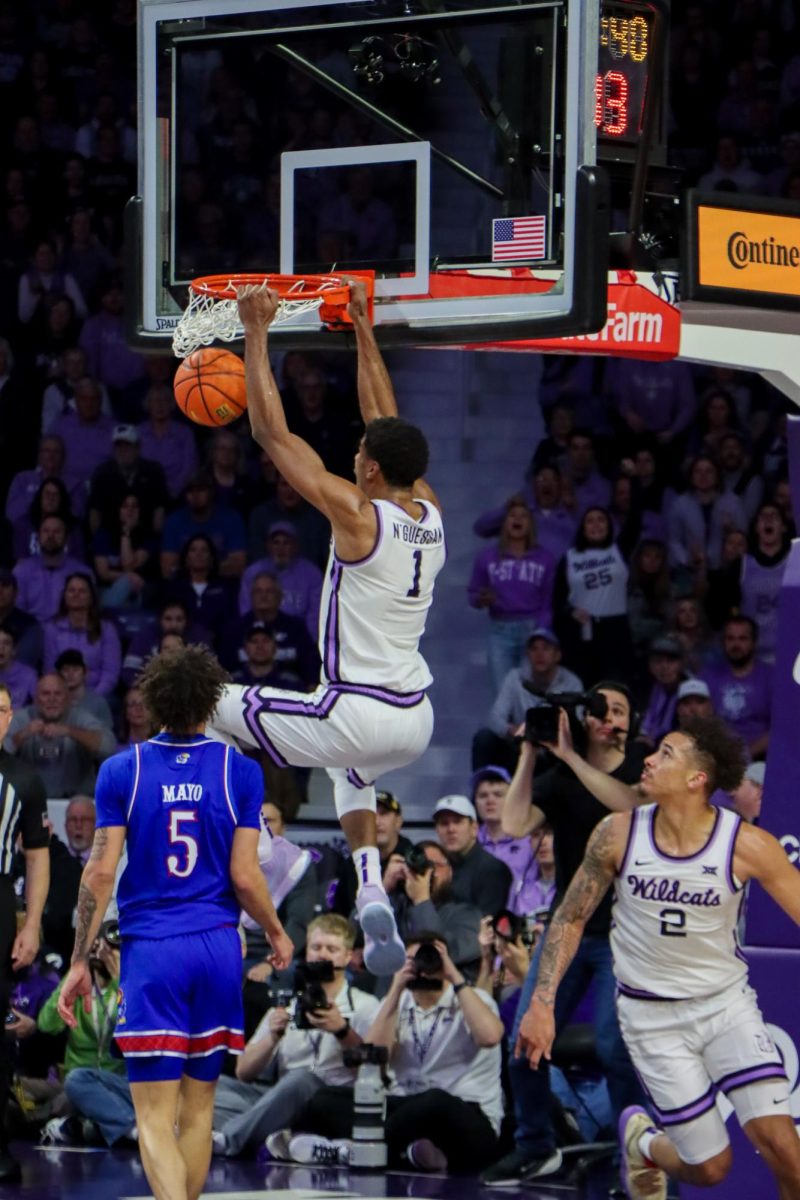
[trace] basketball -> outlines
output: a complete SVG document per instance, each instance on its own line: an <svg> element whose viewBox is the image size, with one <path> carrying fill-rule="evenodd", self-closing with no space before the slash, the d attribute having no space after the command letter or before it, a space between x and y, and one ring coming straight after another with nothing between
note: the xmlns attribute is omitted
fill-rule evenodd
<svg viewBox="0 0 800 1200"><path fill-rule="evenodd" d="M215 347L201 347L190 354L180 363L174 379L173 387L176 403L185 415L195 422L205 426L224 426L244 413L247 406L244 361L234 353Z"/></svg>

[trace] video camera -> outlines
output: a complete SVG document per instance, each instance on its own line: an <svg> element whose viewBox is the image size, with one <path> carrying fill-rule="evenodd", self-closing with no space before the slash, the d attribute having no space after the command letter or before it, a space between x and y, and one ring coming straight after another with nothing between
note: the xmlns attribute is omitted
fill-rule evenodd
<svg viewBox="0 0 800 1200"><path fill-rule="evenodd" d="M331 982L335 979L334 966L329 960L313 962L298 962L295 967L294 995L296 1000L294 1018L295 1027L299 1029L313 1028L308 1020L308 1013L332 1007L322 984Z"/></svg>
<svg viewBox="0 0 800 1200"><path fill-rule="evenodd" d="M590 715L600 720L604 719L608 712L608 700L602 691L595 691L584 693L571 692L565 693L543 693L526 683L524 687L533 694L541 697L542 703L526 710L524 740L535 746L556 743L558 739L559 721L559 709L564 708L570 718L577 717L579 709L583 708L583 715Z"/></svg>
<svg viewBox="0 0 800 1200"><path fill-rule="evenodd" d="M412 959L416 975L407 982L406 987L410 990L437 990L443 987L442 979L435 978L435 973L442 970L445 965L441 955L434 945L426 942L419 946Z"/></svg>

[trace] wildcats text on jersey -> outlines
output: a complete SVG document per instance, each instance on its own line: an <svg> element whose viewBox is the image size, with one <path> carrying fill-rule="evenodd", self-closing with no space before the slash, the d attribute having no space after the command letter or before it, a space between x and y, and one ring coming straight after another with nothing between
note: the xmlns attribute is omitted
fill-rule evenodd
<svg viewBox="0 0 800 1200"><path fill-rule="evenodd" d="M416 525L405 524L401 522L392 522L392 534L393 538L409 544L420 545L440 545L443 541L443 532L441 528L424 529Z"/></svg>
<svg viewBox="0 0 800 1200"><path fill-rule="evenodd" d="M203 795L203 785L197 784L182 783L175 785L162 784L162 803L166 804L179 803L199 803Z"/></svg>
<svg viewBox="0 0 800 1200"><path fill-rule="evenodd" d="M703 892L685 891L679 879L667 879L641 878L635 874L627 875L627 883L630 885L633 897L660 902L666 902L698 907L719 907L721 902L719 893L710 888Z"/></svg>

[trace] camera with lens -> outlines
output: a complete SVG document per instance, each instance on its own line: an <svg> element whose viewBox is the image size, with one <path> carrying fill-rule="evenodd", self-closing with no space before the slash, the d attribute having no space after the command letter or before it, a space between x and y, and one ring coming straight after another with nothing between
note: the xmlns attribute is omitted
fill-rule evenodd
<svg viewBox="0 0 800 1200"><path fill-rule="evenodd" d="M295 968L295 981L294 988L295 1004L294 1023L296 1028L301 1029L313 1028L307 1017L309 1013L332 1007L322 984L332 982L335 976L333 964L326 960L314 962L298 962Z"/></svg>
<svg viewBox="0 0 800 1200"><path fill-rule="evenodd" d="M422 876L433 867L427 857L426 851L424 846L412 845L406 850L405 857L405 864L412 873L418 876Z"/></svg>
<svg viewBox="0 0 800 1200"><path fill-rule="evenodd" d="M492 919L492 927L496 935L506 941L515 942L526 932L525 918L508 910L504 910Z"/></svg>
<svg viewBox="0 0 800 1200"><path fill-rule="evenodd" d="M577 717L579 708L583 708L583 715L590 715L600 720L604 719L608 712L608 700L602 692L580 693L540 693L530 687L526 688L534 694L541 695L541 703L527 710L525 716L525 725L524 740L535 746L546 744L555 744L558 740L559 724L559 711L562 707L571 719Z"/></svg>
<svg viewBox="0 0 800 1200"><path fill-rule="evenodd" d="M115 949L119 948L121 944L121 935L118 921L114 920L107 920L102 924L98 933L98 937L106 942L111 947Z"/></svg>
<svg viewBox="0 0 800 1200"><path fill-rule="evenodd" d="M411 990L437 990L443 986L440 979L435 978L435 974L443 969L444 963L441 955L434 945L428 943L424 943L419 946L412 959L415 971L415 975L407 982L406 987Z"/></svg>

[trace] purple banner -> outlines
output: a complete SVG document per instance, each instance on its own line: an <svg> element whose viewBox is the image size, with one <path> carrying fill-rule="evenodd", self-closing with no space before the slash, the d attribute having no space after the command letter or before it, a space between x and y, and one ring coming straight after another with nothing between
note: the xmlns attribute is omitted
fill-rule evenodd
<svg viewBox="0 0 800 1200"><path fill-rule="evenodd" d="M796 1124L800 1124L800 1082L798 1064L798 1048L800 1044L800 1011L798 1007L796 989L792 982L800 977L800 951L754 949L747 951L751 983L757 992L762 1013L785 1066L791 1092L791 1109ZM713 1189L713 1200L757 1200L778 1195L773 1178L739 1126L729 1100L722 1099L717 1101L731 1141L734 1163L728 1178ZM710 1191L681 1184L680 1189L681 1200L709 1200ZM772 912L778 911L773 901Z"/></svg>
<svg viewBox="0 0 800 1200"><path fill-rule="evenodd" d="M800 865L800 758L798 754L798 734L800 730L800 537L793 543L784 577L779 601L777 642L773 681L771 732L760 824L780 840L792 862ZM800 928L781 911L757 884L752 889L748 900L746 937L747 945L800 948ZM789 472L796 518L800 505L800 417L790 417L788 423Z"/></svg>

